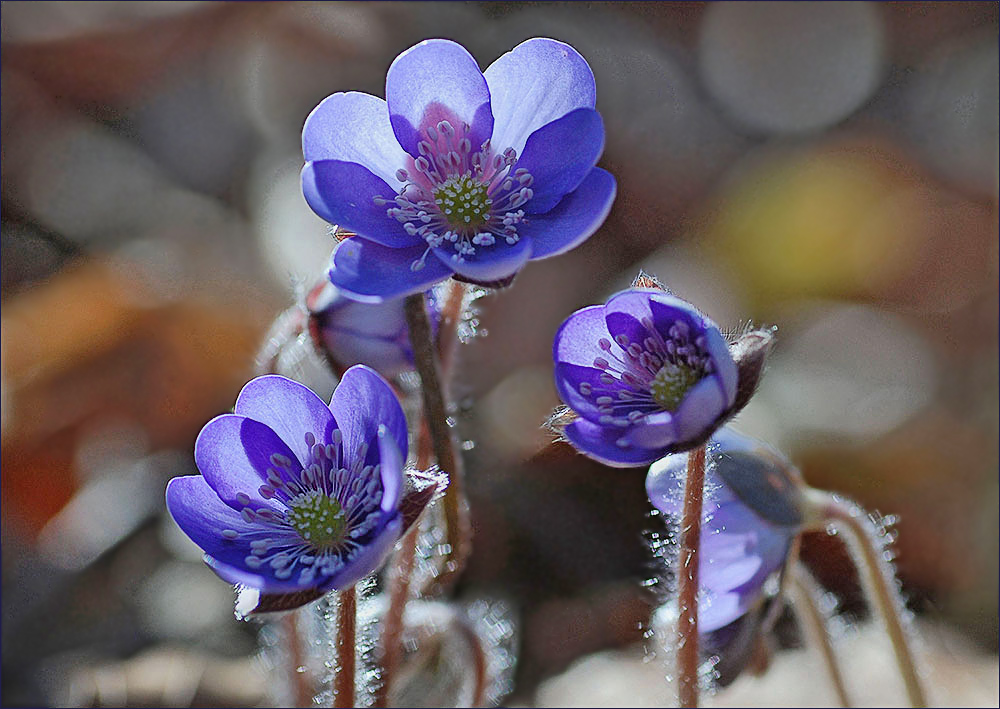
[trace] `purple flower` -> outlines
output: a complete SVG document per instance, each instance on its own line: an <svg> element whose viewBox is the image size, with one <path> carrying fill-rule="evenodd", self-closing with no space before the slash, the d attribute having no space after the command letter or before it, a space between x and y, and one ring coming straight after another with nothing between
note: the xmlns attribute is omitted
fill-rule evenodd
<svg viewBox="0 0 1000 709"><path fill-rule="evenodd" d="M713 431L745 404L756 385L772 337L766 330L747 334L735 343L732 350L716 325L691 305L661 290L632 288L612 296L605 305L590 306L574 313L559 328L553 346L556 386L563 400L579 417L562 430L570 442L585 454L613 467L645 465L670 453L691 449L707 440Z"/></svg>
<svg viewBox="0 0 1000 709"><path fill-rule="evenodd" d="M246 384L236 402L235 413L218 416L203 427L195 446L195 458L202 475L173 478L166 488L167 507L178 525L206 553L205 562L223 579L271 593L319 592L348 587L379 567L402 532L404 521L400 508L405 482L403 468L407 452L407 425L400 404L385 381L372 370L359 365L346 371L328 406L304 385L277 375L260 376Z"/></svg>
<svg viewBox="0 0 1000 709"><path fill-rule="evenodd" d="M414 360L404 313L403 300L398 298L379 303L363 303L348 298L333 284L326 280L307 294L305 306L308 312L313 340L339 374L351 366L362 363L371 367L387 378L393 378L404 372L413 370ZM437 297L429 290L425 299L432 328L436 332L440 314Z"/></svg>
<svg viewBox="0 0 1000 709"><path fill-rule="evenodd" d="M704 636L706 651L719 654L724 679L738 672L753 651L753 641L762 624L769 599L765 587L767 580L783 573L793 541L802 529L803 519L794 469L781 455L758 441L725 428L716 433L709 444L705 502L699 552L699 632ZM651 464L645 484L650 501L661 512L679 519L681 515L687 456L672 455Z"/></svg>
<svg viewBox="0 0 1000 709"><path fill-rule="evenodd" d="M604 126L595 108L595 82L588 64L573 48L556 40L536 38L522 43L481 72L474 58L458 43L441 39L426 40L397 56L387 72L385 101L362 92L337 93L322 101L307 118L303 131L303 192L311 208L328 221L357 235L340 242L332 258L330 281L356 299L372 301L418 292L453 275L465 281L490 285L508 283L528 260L547 258L572 249L596 231L609 212L616 188L612 175L594 166L604 147Z"/></svg>

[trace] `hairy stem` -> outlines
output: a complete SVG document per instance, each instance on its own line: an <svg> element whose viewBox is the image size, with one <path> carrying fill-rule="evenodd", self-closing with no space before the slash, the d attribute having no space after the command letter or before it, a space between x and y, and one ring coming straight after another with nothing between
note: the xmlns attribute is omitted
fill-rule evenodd
<svg viewBox="0 0 1000 709"><path fill-rule="evenodd" d="M402 539L395 555L389 582L389 606L384 619L380 643L381 684L375 694L374 707L389 707L388 698L402 654L402 644L401 640L404 624L405 607L411 595L411 578L414 566L417 541L420 531L419 519ZM421 427L418 443L416 465L419 470L424 470L429 466L432 453L428 431L426 425Z"/></svg>
<svg viewBox="0 0 1000 709"><path fill-rule="evenodd" d="M402 644L401 640L404 624L405 607L410 597L410 579L414 566L417 537L419 533L419 526L416 523L402 539L400 547L395 556L389 583L389 606L383 621L383 630L380 641L381 684L375 694L374 707L388 707L390 693L402 655Z"/></svg>
<svg viewBox="0 0 1000 709"><path fill-rule="evenodd" d="M824 518L847 534L849 550L860 577L868 600L882 618L885 630L892 645L897 666L903 681L909 702L914 707L927 707L927 699L921 684L903 623L903 605L897 589L898 583L892 568L882 555L879 532L874 523L859 506L846 503L831 494L818 491L810 491L812 495L820 497Z"/></svg>
<svg viewBox="0 0 1000 709"><path fill-rule="evenodd" d="M699 559L698 554L701 530L706 454L705 446L700 446L688 454L688 460L681 525L678 576L678 599L679 609L676 646L678 690L678 699L680 707L697 707L699 694L699 673L698 614L697 599L699 587Z"/></svg>
<svg viewBox="0 0 1000 709"><path fill-rule="evenodd" d="M486 692L489 684L487 655L479 636L468 620L459 615L458 620L454 625L454 630L461 634L467 643L472 656L470 657L474 678L470 707L483 707L486 702Z"/></svg>
<svg viewBox="0 0 1000 709"><path fill-rule="evenodd" d="M389 696L403 650L401 640L404 624L405 607L411 595L411 579L415 560L417 540L419 532L419 521L403 538L395 555L389 582L389 605L383 624L383 630L380 640L381 684L376 692L374 706L379 707L389 707ZM441 305L435 348L440 359L441 379L446 380L453 361L457 342L457 329L460 322L465 296L465 285L451 280L446 297ZM430 466L433 453L426 416L422 421L418 441L416 465L419 470L425 470Z"/></svg>
<svg viewBox="0 0 1000 709"><path fill-rule="evenodd" d="M842 673L834 651L827 627L827 617L821 609L818 600L822 591L813 577L799 562L794 562L791 571L792 581L790 589L796 615L807 636L810 645L818 650L837 698L838 706L847 707L851 705Z"/></svg>
<svg viewBox="0 0 1000 709"><path fill-rule="evenodd" d="M305 670L305 661L302 650L302 641L298 627L299 612L291 611L282 618L287 645L289 672L293 698L296 707L308 707L312 706L313 691L310 678Z"/></svg>
<svg viewBox="0 0 1000 709"><path fill-rule="evenodd" d="M434 592L442 593L449 588L461 572L471 549L471 527L464 490L463 472L449 425L436 352L423 294L414 294L405 299L404 309L417 372L420 377L424 411L437 464L450 478L442 501L450 548L441 574L435 581Z"/></svg>
<svg viewBox="0 0 1000 709"><path fill-rule="evenodd" d="M357 602L355 586L340 591L337 625L336 647L338 664L334 681L333 694L333 705L336 709L354 707L355 699Z"/></svg>
<svg viewBox="0 0 1000 709"><path fill-rule="evenodd" d="M437 336L437 349L440 360L440 370L442 374L443 386L446 392L458 343L458 328L462 319L466 296L466 285L452 279L449 283L447 296L441 304Z"/></svg>

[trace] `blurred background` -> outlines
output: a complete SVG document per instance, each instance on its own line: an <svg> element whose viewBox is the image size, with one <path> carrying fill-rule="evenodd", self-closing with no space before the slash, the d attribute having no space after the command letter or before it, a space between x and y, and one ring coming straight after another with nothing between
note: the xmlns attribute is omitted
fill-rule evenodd
<svg viewBox="0 0 1000 709"><path fill-rule="evenodd" d="M947 675L932 688L945 703L997 705L998 565L998 28L996 3L402 3L4 2L2 12L2 704L6 705L265 705L267 679L253 662L257 628L232 619L233 591L200 562L200 554L165 514L162 491L169 477L193 473L192 444L203 423L232 406L270 322L322 273L334 242L300 196L300 132L305 115L328 93L352 89L383 95L385 69L398 52L427 37L447 37L463 43L484 66L527 37L550 36L575 45L594 69L608 142L601 164L617 176L620 192L607 224L582 247L558 259L529 264L511 289L478 300L485 335L461 347L455 389L459 402L476 533L475 554L459 593L502 597L516 609L521 631L515 704L663 704L657 669L639 661L650 601L637 582L648 575L644 470L607 470L559 445L539 426L557 403L549 351L556 327L575 308L602 301L645 269L724 325L778 324L779 340L761 390L735 424L785 450L812 484L845 493L871 509L898 516L897 566L928 664ZM835 539L807 537L802 554L851 617L865 617L855 578ZM720 692L716 703L793 704L804 673L773 673ZM863 702L882 703L882 675L861 679L871 662L850 679ZM867 647L863 631L853 631L844 647ZM804 702L820 701L808 677Z"/></svg>

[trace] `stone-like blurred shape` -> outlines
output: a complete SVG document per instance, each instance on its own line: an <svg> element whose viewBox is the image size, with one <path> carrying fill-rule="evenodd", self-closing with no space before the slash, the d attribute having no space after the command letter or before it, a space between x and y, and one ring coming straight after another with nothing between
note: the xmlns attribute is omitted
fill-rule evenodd
<svg viewBox="0 0 1000 709"><path fill-rule="evenodd" d="M846 118L869 98L883 77L884 43L882 24L876 8L861 2L763 3L724 3L710 5L701 28L699 55L701 75L707 89L739 123L752 130L767 133L799 133L819 130Z"/></svg>

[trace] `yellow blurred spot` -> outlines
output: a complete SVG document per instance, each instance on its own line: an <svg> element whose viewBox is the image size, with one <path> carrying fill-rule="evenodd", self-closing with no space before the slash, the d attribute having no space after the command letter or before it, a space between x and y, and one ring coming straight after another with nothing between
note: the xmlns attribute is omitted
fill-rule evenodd
<svg viewBox="0 0 1000 709"><path fill-rule="evenodd" d="M913 267L925 242L922 190L894 156L864 146L772 157L746 171L724 196L708 227L708 238L718 257L726 261L748 287L752 299L766 301L791 297L873 295L885 290Z"/></svg>

